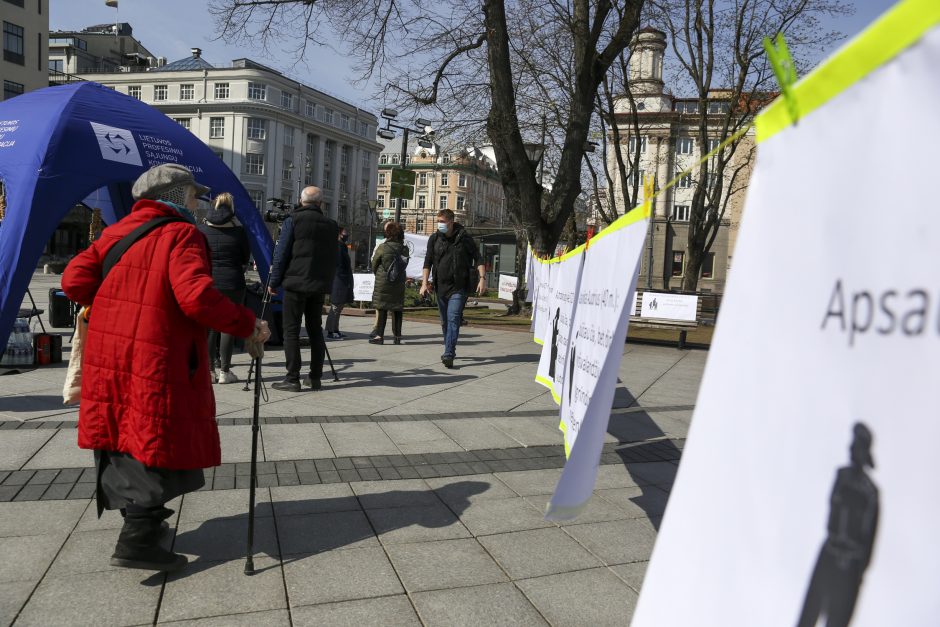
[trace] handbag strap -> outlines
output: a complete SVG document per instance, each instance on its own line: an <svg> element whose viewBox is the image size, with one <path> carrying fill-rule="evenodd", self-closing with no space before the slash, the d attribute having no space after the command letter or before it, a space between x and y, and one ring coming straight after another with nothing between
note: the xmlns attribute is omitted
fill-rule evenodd
<svg viewBox="0 0 940 627"><path fill-rule="evenodd" d="M142 224L125 236L116 244L110 248L105 257L102 266L102 282L106 277L128 249L145 235L151 231L170 222L186 222L185 218L172 216L163 216L154 219Z"/></svg>

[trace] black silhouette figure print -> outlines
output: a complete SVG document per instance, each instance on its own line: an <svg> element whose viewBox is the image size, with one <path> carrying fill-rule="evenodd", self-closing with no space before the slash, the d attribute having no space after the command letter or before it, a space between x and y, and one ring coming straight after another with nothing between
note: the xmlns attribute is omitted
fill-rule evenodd
<svg viewBox="0 0 940 627"><path fill-rule="evenodd" d="M553 319L552 328L551 350L549 368L549 376L554 382L555 378L556 361L558 354L558 340L559 328L558 330L560 312L560 308L556 308L556 312Z"/></svg>
<svg viewBox="0 0 940 627"><path fill-rule="evenodd" d="M879 495L877 487L865 471L875 466L871 451L873 437L869 428L859 421L853 428L853 439L850 448L850 465L838 469L831 495L827 537L820 551L809 585L797 627L813 627L825 616L825 627L845 627L851 622L865 571L869 565L876 536L879 512Z"/></svg>

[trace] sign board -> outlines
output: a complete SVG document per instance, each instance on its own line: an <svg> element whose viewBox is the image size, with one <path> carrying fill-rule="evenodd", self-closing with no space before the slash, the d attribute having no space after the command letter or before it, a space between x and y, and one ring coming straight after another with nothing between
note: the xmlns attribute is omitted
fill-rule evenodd
<svg viewBox="0 0 940 627"><path fill-rule="evenodd" d="M893 211L924 204L924 186L937 179L933 138L940 137L940 118L935 113L940 77L940 4L935 0L905 0L792 89L790 107L781 97L756 118L758 152L729 278L687 440L633 620L633 627L709 626L932 626L940 624L940 542L940 500L938 496L940 413L936 390L940 374L940 213L935 199L922 211ZM904 115L886 114L886 94L904 94ZM803 114L795 124L789 111Z"/></svg>
<svg viewBox="0 0 940 627"><path fill-rule="evenodd" d="M498 298L504 300L513 300L513 293L516 289L518 284L518 278L514 276L499 274L498 294Z"/></svg>
<svg viewBox="0 0 940 627"><path fill-rule="evenodd" d="M414 198L415 187L411 185L404 185L397 183L391 183L390 190L390 198L395 199L400 198L408 200L413 200Z"/></svg>
<svg viewBox="0 0 940 627"><path fill-rule="evenodd" d="M400 198L409 200L413 200L417 173L413 170L401 168L392 168L391 173L390 198Z"/></svg>
<svg viewBox="0 0 940 627"><path fill-rule="evenodd" d="M664 292L652 292L648 291L643 293L642 305L640 317L647 318L695 322L697 318L697 312L698 296L692 295L675 294Z"/></svg>
<svg viewBox="0 0 940 627"><path fill-rule="evenodd" d="M406 272L406 277L414 279L419 279L422 277L429 236L409 233L405 233L405 242L409 252L409 260Z"/></svg>
<svg viewBox="0 0 940 627"><path fill-rule="evenodd" d="M353 273L354 285L353 291L354 293L354 300L366 302L371 300L373 295L375 279L374 275L370 273Z"/></svg>

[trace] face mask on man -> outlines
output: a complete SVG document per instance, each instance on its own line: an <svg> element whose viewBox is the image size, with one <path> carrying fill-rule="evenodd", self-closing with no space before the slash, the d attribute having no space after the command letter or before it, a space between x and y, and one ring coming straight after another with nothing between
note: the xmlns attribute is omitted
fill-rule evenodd
<svg viewBox="0 0 940 627"><path fill-rule="evenodd" d="M441 233L446 234L448 230L448 228L447 224L443 222L439 222L438 225L438 231Z"/></svg>

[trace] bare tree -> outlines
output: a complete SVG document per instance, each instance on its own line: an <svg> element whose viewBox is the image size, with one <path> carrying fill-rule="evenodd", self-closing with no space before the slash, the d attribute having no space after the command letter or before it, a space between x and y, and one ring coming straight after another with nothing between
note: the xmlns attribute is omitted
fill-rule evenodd
<svg viewBox="0 0 940 627"><path fill-rule="evenodd" d="M485 0L481 3L461 0L214 0L210 4L220 36L277 48L299 59L329 30L341 34L343 49L358 59L359 80L375 83L387 98L405 106L435 108L445 130L466 135L484 130L493 146L509 214L539 254L552 252L582 190L582 166L597 92L607 72L628 45L637 26L642 0L551 0L545 4L531 0ZM536 143L538 122L543 114L550 119L557 148L551 155L552 185L546 189L527 153L526 143ZM546 83L562 90L548 107L535 104ZM549 52L555 57L549 69L542 64Z"/></svg>
<svg viewBox="0 0 940 627"><path fill-rule="evenodd" d="M675 84L678 89L698 102L689 124L678 132L694 137L702 159L716 145L728 142L717 154L704 162L692 179L694 189L690 210L683 289L696 290L703 263L716 238L730 200L745 189L753 155L753 142L740 131L751 124L758 110L769 101L776 87L775 77L764 55L763 37L784 33L798 67L806 67L806 58L841 36L823 29L819 18L849 13L851 8L839 0L651 0L650 7L654 19L665 31L670 42L675 63Z"/></svg>

